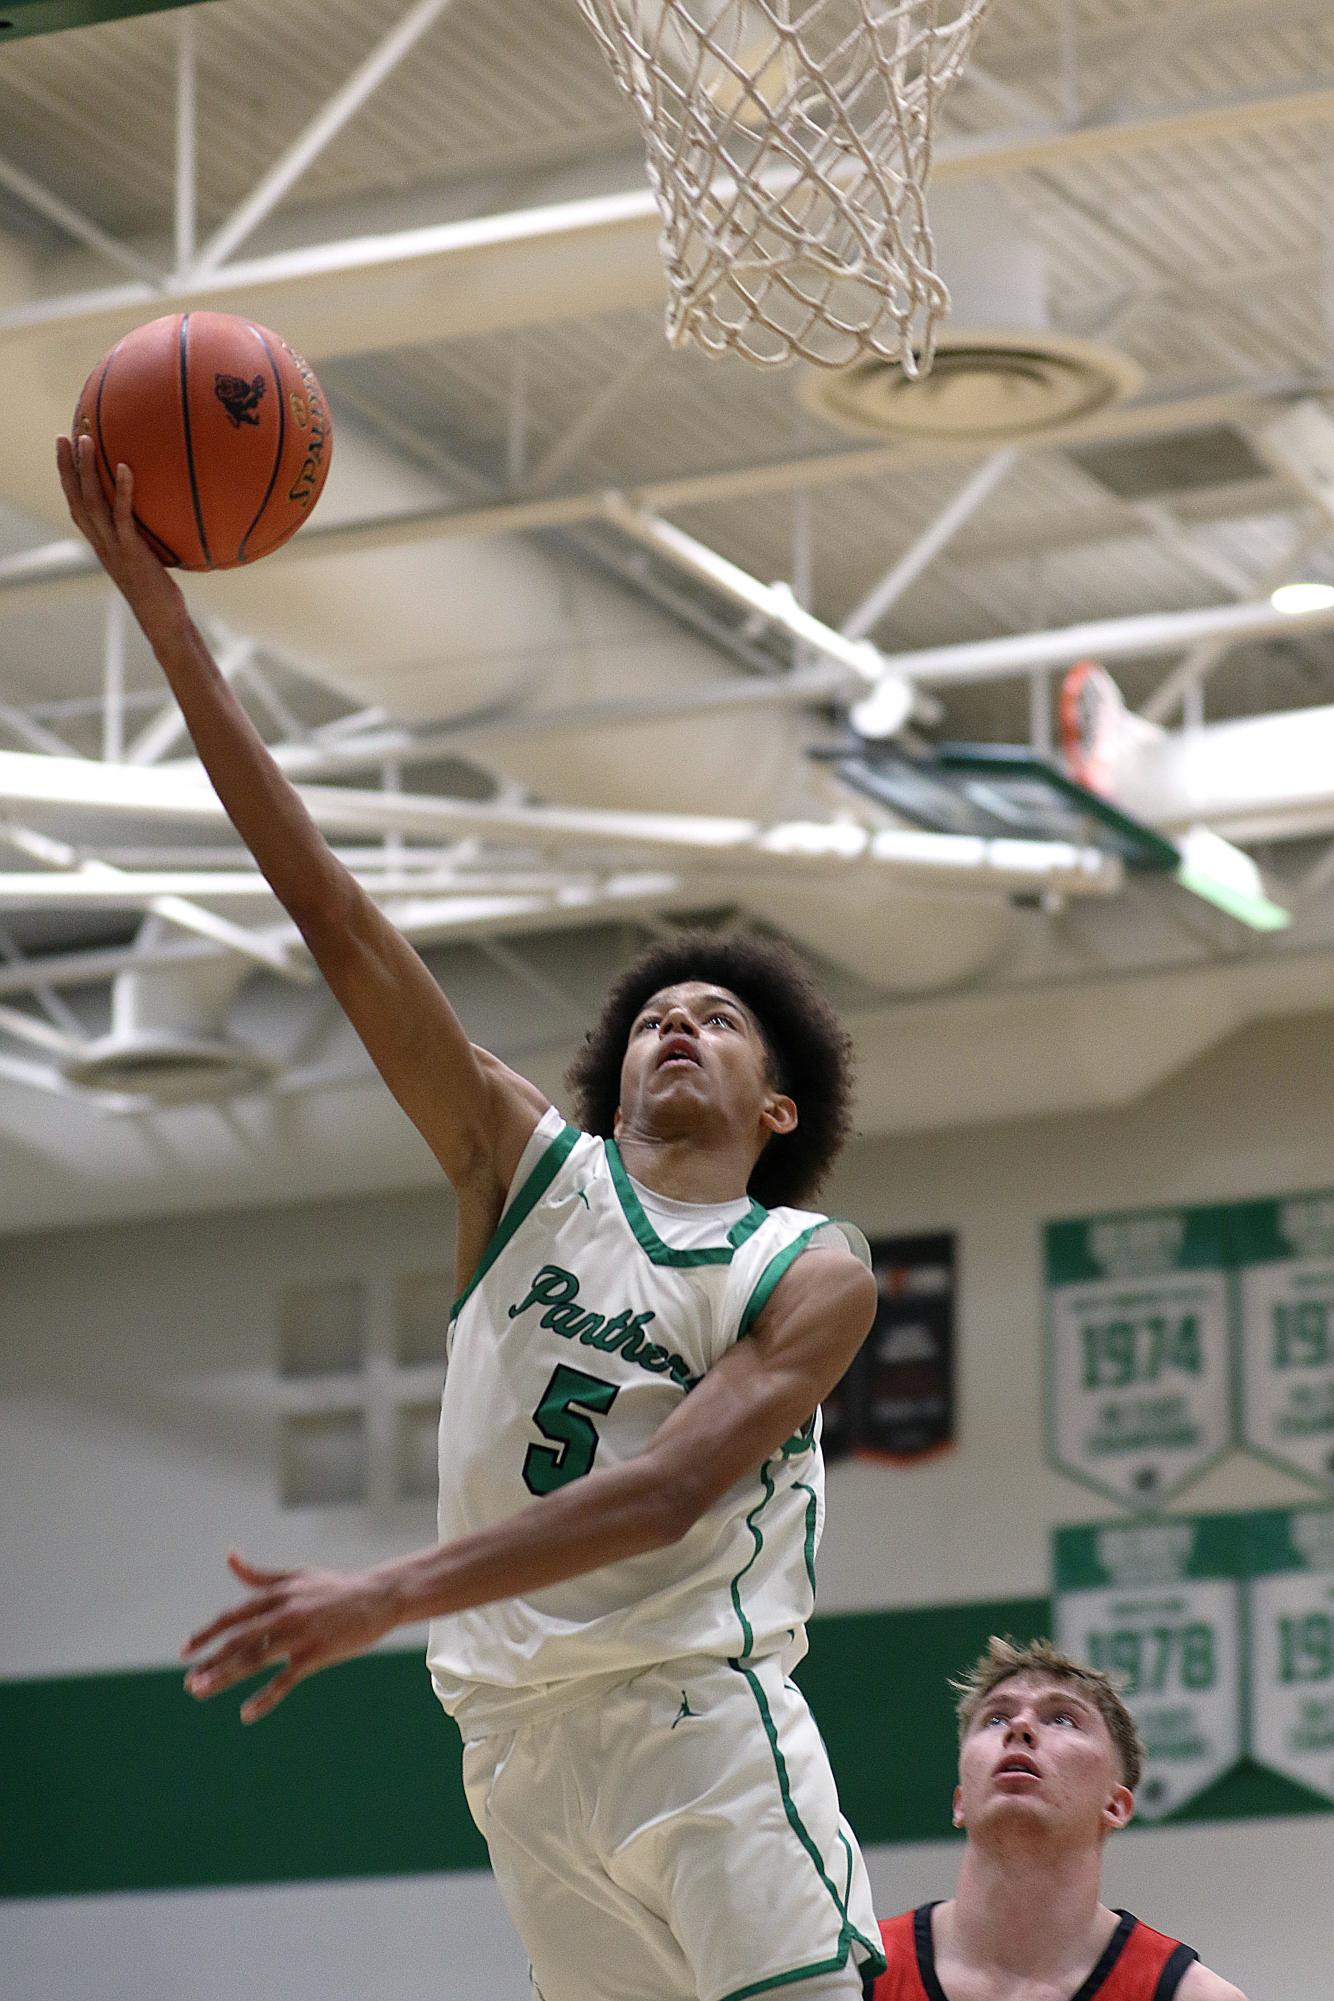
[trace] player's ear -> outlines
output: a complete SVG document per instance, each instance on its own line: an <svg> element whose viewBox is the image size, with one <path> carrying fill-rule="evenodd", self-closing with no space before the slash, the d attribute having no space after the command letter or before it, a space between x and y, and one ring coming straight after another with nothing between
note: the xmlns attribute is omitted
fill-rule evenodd
<svg viewBox="0 0 1334 2001"><path fill-rule="evenodd" d="M793 1131L798 1123L798 1114L794 1100L782 1094L774 1093L768 1096L761 1114L761 1123L774 1135L784 1135Z"/></svg>
<svg viewBox="0 0 1334 2001"><path fill-rule="evenodd" d="M1116 1831L1127 1825L1134 1813L1134 1796L1126 1785L1118 1785L1109 1797L1103 1809L1104 1823L1108 1832Z"/></svg>
<svg viewBox="0 0 1334 2001"><path fill-rule="evenodd" d="M623 1124L621 1111L619 1105L614 1113L613 1122L613 1132L612 1136L614 1140L619 1141Z"/></svg>
<svg viewBox="0 0 1334 2001"><path fill-rule="evenodd" d="M953 1792L952 1801L952 1824L957 1829L961 1829L965 1826L963 1811L963 1800L961 1787L956 1785Z"/></svg>

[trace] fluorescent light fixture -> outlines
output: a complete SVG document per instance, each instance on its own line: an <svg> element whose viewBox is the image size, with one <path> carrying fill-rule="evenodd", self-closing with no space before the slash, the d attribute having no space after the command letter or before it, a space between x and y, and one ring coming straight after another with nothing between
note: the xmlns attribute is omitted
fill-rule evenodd
<svg viewBox="0 0 1334 2001"><path fill-rule="evenodd" d="M1182 859L1174 879L1182 886L1250 928L1264 932L1285 929L1292 922L1290 913L1267 896L1259 868L1247 853L1203 826L1192 827L1179 843Z"/></svg>
<svg viewBox="0 0 1334 2001"><path fill-rule="evenodd" d="M1292 616L1334 608L1334 585L1315 582L1295 582L1277 587L1271 594L1271 603L1276 611Z"/></svg>

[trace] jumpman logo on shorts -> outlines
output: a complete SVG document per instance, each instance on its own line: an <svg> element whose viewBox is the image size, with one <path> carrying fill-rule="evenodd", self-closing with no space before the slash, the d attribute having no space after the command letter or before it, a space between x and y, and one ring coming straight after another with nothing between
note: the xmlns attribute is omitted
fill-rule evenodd
<svg viewBox="0 0 1334 2001"><path fill-rule="evenodd" d="M685 1691L683 1689L682 1694L681 1706L671 1726L672 1730L683 1720L697 1718L700 1713L695 1711L691 1708Z"/></svg>

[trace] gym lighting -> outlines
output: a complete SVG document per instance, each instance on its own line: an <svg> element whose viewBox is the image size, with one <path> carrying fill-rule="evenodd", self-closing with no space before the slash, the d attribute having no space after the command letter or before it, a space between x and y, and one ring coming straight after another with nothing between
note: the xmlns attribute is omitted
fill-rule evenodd
<svg viewBox="0 0 1334 2001"><path fill-rule="evenodd" d="M1295 582L1277 587L1271 594L1271 604L1276 611L1291 616L1334 608L1334 585L1314 582Z"/></svg>

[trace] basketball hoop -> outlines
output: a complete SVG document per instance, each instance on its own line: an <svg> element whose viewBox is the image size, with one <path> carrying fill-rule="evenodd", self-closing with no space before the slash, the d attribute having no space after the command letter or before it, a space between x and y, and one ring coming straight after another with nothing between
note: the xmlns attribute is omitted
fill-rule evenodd
<svg viewBox="0 0 1334 2001"><path fill-rule="evenodd" d="M674 347L692 342L712 355L735 351L759 366L778 367L797 359L835 368L872 353L899 364L910 378L929 368L936 330L948 311L949 293L936 271L924 195L938 110L966 63L990 0L578 0L644 133L649 177L663 218L662 244L669 289L667 336Z"/></svg>
<svg viewBox="0 0 1334 2001"><path fill-rule="evenodd" d="M1060 735L1066 768L1076 782L1105 798L1115 793L1127 732L1127 713L1122 693L1108 672L1098 663L1086 659L1072 666L1062 681L1059 698Z"/></svg>

